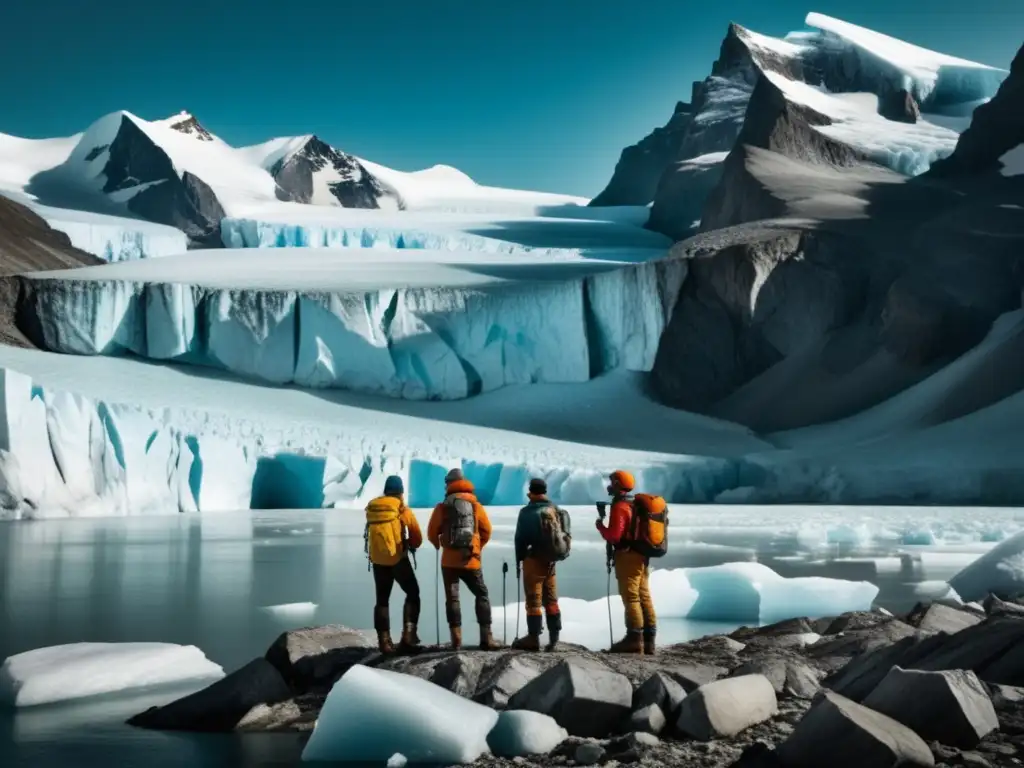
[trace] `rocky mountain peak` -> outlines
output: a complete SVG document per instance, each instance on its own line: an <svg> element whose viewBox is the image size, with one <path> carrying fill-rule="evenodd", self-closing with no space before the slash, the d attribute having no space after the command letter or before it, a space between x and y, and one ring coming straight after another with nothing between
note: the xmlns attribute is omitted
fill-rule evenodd
<svg viewBox="0 0 1024 768"><path fill-rule="evenodd" d="M184 134L192 136L201 141L212 141L213 137L207 129L200 124L195 116L184 110L176 116L169 118L165 121L170 128Z"/></svg>

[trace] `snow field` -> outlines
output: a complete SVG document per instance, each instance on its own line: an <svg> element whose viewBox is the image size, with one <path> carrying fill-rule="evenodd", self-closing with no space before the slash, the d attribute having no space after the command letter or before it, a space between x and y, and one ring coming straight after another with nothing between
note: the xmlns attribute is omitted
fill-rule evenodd
<svg viewBox="0 0 1024 768"><path fill-rule="evenodd" d="M0 702L15 707L29 707L107 694L128 692L146 688L198 681L212 681L224 676L224 669L208 660L199 648L163 643L78 643L37 649L8 657L0 668Z"/></svg>
<svg viewBox="0 0 1024 768"><path fill-rule="evenodd" d="M132 354L156 360L175 360L222 369L270 383L345 389L409 399L459 399L513 384L587 381L593 374L621 368L649 371L687 269L684 261L655 262L610 272L583 260L561 266L530 260L509 264L457 262L452 266L431 262L426 252L400 249L389 252L391 267L369 270L354 263L351 251L289 250L282 271L282 251L218 252L76 270L72 282L65 271L31 275L34 288L27 309L37 317L62 317L61 323L40 323L43 345L53 351L75 354ZM469 287L382 287L399 269L430 285L430 281L469 282ZM222 286L233 282L236 289L197 287L204 284ZM323 292L297 293L318 284ZM239 280L236 268L242 265L247 277ZM169 281L186 277L193 285ZM245 281L261 288L243 290Z"/></svg>

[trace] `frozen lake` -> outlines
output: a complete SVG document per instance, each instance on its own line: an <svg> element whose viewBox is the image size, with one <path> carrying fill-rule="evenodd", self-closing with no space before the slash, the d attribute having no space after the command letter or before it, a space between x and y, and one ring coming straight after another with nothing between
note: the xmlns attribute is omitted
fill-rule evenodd
<svg viewBox="0 0 1024 768"><path fill-rule="evenodd" d="M264 652L277 634L290 627L335 622L361 628L371 626L372 584L363 554L362 514L356 509L0 523L0 658L36 647L82 641L161 641L196 645L229 672ZM1024 528L1024 509L678 506L673 508L671 552L658 567L692 567L755 559L785 576L821 576L872 581L881 588L877 602L895 612L906 610L933 588L927 582L946 580L993 545L997 538ZM158 701L143 699L26 710L16 717L0 712L0 764L7 766L172 766L296 764L300 747L292 737L201 737L140 732L120 725L124 718ZM604 550L591 524L595 514L591 508L573 507L575 553L558 571L561 595L592 600L605 595ZM491 509L496 536L484 555L486 579L496 606L501 602L503 560L510 563L507 600L513 603L516 589L511 545L516 509ZM430 549L419 556L418 574L424 594L421 635L426 643L434 640L434 552ZM682 620L661 623L663 640L670 642L730 629L736 625ZM425 527L428 512L417 513ZM401 599L396 591L394 616Z"/></svg>

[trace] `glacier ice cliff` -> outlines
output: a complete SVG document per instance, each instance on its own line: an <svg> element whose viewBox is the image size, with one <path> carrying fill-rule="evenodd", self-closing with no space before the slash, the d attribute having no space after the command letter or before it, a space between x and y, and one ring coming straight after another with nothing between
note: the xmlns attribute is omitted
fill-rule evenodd
<svg viewBox="0 0 1024 768"><path fill-rule="evenodd" d="M73 246L109 262L160 257L184 253L188 246L185 233L173 227L120 217L38 205L32 207L51 227L68 235Z"/></svg>
<svg viewBox="0 0 1024 768"><path fill-rule="evenodd" d="M536 438L517 445L502 442L498 431L483 441L456 427L425 436L415 429L402 437L343 424L320 425L274 422L274 414L253 414L252 421L221 413L168 408L152 409L103 401L38 386L29 376L10 369L0 369L0 517L23 518L231 511L245 509L344 507L361 504L381 493L385 477L393 473L404 477L411 506L431 506L450 466L461 466L486 505L520 505L529 477L546 477L553 498L567 504L584 504L602 496L606 478L620 460L630 461L644 487L675 501L707 502L727 489L747 485L742 462L722 458L621 452Z"/></svg>
<svg viewBox="0 0 1024 768"><path fill-rule="evenodd" d="M146 358L210 366L271 383L342 389L413 399L459 399L520 382L584 382L594 375L621 367L636 371L649 370L687 272L685 260L646 263L571 279L508 282L471 288L414 288L348 292L301 292L286 290L228 290L169 283L22 277L18 327L42 349L72 354L111 355L129 353Z"/></svg>

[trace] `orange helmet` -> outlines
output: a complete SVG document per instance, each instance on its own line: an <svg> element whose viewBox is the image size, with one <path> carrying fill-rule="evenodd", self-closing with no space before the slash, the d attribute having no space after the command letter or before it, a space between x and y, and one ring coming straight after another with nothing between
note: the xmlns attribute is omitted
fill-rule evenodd
<svg viewBox="0 0 1024 768"><path fill-rule="evenodd" d="M635 481L632 474L624 470L616 470L609 477L612 486L627 492L632 491L635 487Z"/></svg>

